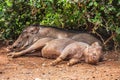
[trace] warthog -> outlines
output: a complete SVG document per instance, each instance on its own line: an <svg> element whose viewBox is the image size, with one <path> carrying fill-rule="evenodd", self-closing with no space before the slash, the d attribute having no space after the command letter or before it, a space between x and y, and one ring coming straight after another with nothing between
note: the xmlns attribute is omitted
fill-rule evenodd
<svg viewBox="0 0 120 80"><path fill-rule="evenodd" d="M79 62L83 59L84 59L86 63L93 64L97 64L99 61L102 55L102 48L99 44L98 42L95 42L90 45L86 43L82 42L73 42L70 44L66 46L63 42L66 40L62 39L63 40L57 40L59 41L54 40L47 43L46 45L42 50L42 55L43 57L52 58L58 58L51 63L49 64L51 65L55 65L64 60L65 59L70 59L70 61L66 64L70 66L71 65L75 64ZM59 43L60 41L61 43L61 44ZM54 44L57 43L57 45ZM67 47L62 47L65 46Z"/></svg>
<svg viewBox="0 0 120 80"><path fill-rule="evenodd" d="M17 50L18 48L18 51L26 48L26 47L31 45L38 40L42 38L48 37L61 39L64 38L68 38L81 42L85 42L89 44L92 44L94 42L99 42L100 45L101 43L98 39L91 35L87 33L82 33L70 31L60 29L51 27L39 26L28 26L30 27L25 28L21 34L18 38L13 44L13 45L9 47L9 50Z"/></svg>

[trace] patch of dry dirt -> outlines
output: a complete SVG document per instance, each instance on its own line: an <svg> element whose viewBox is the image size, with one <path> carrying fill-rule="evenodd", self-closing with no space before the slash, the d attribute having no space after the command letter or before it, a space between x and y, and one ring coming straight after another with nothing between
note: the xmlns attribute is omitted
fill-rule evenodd
<svg viewBox="0 0 120 80"><path fill-rule="evenodd" d="M2 48L1 46L0 51L0 80L120 80L120 61L118 55L119 54L114 54L113 52L107 53L105 56L105 61L98 63L98 65L94 66L95 65L91 65L84 63L80 63L70 67L66 65L66 62L68 61L65 61L56 66L44 66L44 64L47 64L51 62L52 61L51 59L47 59L39 57L32 55L34 56L27 56L11 59L7 57L6 52L3 46Z"/></svg>

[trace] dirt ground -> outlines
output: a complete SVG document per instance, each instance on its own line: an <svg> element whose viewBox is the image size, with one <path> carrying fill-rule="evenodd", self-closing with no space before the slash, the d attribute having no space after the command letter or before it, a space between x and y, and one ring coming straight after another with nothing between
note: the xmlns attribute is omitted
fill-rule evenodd
<svg viewBox="0 0 120 80"><path fill-rule="evenodd" d="M73 66L67 66L66 63L68 61L65 61L61 63L56 66L44 66L44 64L47 64L54 60L48 59L44 59L46 58L39 57L36 55L28 55L17 58L12 59L7 57L7 56L6 52L5 47L0 47L0 80L120 80L120 53L118 52L107 52L105 55L104 61L101 62L96 65L97 66L88 64L82 62L82 63L77 64Z"/></svg>

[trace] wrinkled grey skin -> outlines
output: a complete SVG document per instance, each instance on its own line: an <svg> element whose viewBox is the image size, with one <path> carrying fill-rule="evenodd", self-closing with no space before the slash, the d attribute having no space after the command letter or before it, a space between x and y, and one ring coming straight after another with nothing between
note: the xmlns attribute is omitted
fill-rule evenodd
<svg viewBox="0 0 120 80"><path fill-rule="evenodd" d="M33 43L42 38L47 37L62 39L63 38L70 38L77 41L81 42L85 42L89 44L91 44L96 41L97 43L98 41L100 45L101 43L98 39L91 35L87 33L78 33L66 31L59 29L50 27L38 26L30 26L26 28L25 28L21 34L18 38L13 44L13 45L7 48L11 51L19 51L24 49L28 47L26 46L31 46Z"/></svg>
<svg viewBox="0 0 120 80"><path fill-rule="evenodd" d="M61 47L65 45L62 43L61 43L62 45L61 46L57 45L52 45L52 41L50 42L48 42L44 48L42 50L42 55L43 57L52 58L56 58L56 60L55 60L51 63L49 64L51 65L55 65L62 61L66 59L69 59L69 62L66 64L70 66L80 62L83 58L85 62L90 64L94 64L94 65L98 63L102 55L102 48L99 44L98 42L95 42L90 45L86 43L82 42L73 42L66 46L66 47L63 48ZM64 39L63 43L65 41ZM53 41L54 43L54 40ZM59 44L59 41L58 42Z"/></svg>

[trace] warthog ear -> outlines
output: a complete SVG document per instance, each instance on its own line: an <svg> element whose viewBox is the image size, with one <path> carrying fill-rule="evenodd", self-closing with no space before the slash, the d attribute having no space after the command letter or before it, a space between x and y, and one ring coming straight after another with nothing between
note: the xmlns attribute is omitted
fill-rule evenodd
<svg viewBox="0 0 120 80"><path fill-rule="evenodd" d="M39 29L39 27L35 27L32 31L31 29L31 33L34 34L38 33Z"/></svg>
<svg viewBox="0 0 120 80"><path fill-rule="evenodd" d="M95 42L91 44L92 47L96 47L101 45L97 42Z"/></svg>

